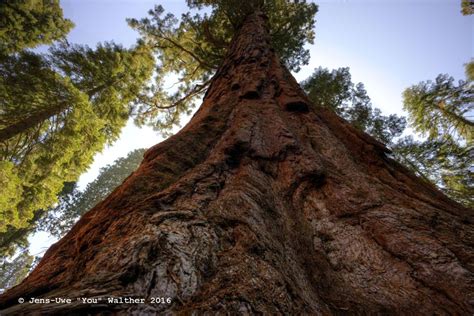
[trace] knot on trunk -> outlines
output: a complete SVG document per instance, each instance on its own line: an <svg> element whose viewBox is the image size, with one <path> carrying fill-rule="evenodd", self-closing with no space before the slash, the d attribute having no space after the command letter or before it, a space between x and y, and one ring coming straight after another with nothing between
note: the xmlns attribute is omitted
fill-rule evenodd
<svg viewBox="0 0 474 316"><path fill-rule="evenodd" d="M291 101L285 104L284 107L286 111L293 112L305 113L309 112L309 108L308 104L302 101L296 100L298 101Z"/></svg>
<svg viewBox="0 0 474 316"><path fill-rule="evenodd" d="M226 157L225 162L230 169L234 169L238 167L244 155L248 152L249 148L249 144L245 142L237 142L231 147L226 149L225 151Z"/></svg>

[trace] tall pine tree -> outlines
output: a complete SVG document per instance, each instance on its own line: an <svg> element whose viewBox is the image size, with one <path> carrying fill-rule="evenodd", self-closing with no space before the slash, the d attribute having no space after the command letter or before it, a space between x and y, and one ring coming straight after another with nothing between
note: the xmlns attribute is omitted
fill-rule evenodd
<svg viewBox="0 0 474 316"><path fill-rule="evenodd" d="M2 197L0 207L0 231L5 231L8 225L21 228L27 225L35 210L45 210L57 201L57 194L61 191L64 182L75 181L91 162L94 154L102 149L106 143L112 143L118 136L133 109L134 101L140 90L151 76L154 66L153 57L148 49L140 45L131 49L125 49L113 43L105 43L94 49L85 46L63 45L53 47L49 56L26 52L4 57L0 63L0 94L2 111L0 115L0 154L2 159L1 172L7 185L0 187Z"/></svg>
<svg viewBox="0 0 474 316"><path fill-rule="evenodd" d="M28 48L33 48L42 44L51 44L55 41L65 38L66 34L71 30L74 25L71 20L63 18L63 13L58 0L4 0L0 2L0 54L11 54L16 52L20 52Z"/></svg>

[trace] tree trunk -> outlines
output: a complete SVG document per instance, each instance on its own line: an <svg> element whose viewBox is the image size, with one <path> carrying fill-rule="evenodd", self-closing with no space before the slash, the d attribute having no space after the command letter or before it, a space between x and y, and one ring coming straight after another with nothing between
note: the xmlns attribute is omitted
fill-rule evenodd
<svg viewBox="0 0 474 316"><path fill-rule="evenodd" d="M62 112L68 106L67 102L50 108L47 108L41 111L32 115L22 119L0 130L0 142L3 142L19 134L24 132L29 129L36 126L46 120Z"/></svg>
<svg viewBox="0 0 474 316"><path fill-rule="evenodd" d="M63 102L50 107L46 108L16 122L0 130L0 142L6 141L16 136L21 133L23 133L32 128L60 113L67 109L72 105L67 102ZM124 76L120 75L115 78L110 79L109 81L103 84L89 90L87 94L90 100L96 94L100 92L106 88L112 86Z"/></svg>
<svg viewBox="0 0 474 316"><path fill-rule="evenodd" d="M5 293L1 298L2 314L33 313L69 314L73 313L152 314L156 313L239 314L412 314L473 314L474 229L472 212L457 204L389 158L383 145L352 127L329 110L311 104L287 69L281 63L271 48L263 14L253 14L246 21L232 42L227 56L214 77L201 107L184 129L174 136L148 150L140 167L106 199L84 215L66 236L48 250L40 264L24 282ZM17 304L18 297L72 298L71 304ZM129 297L145 299L145 304L107 303L106 298ZM76 298L98 298L98 304L84 304ZM171 304L152 303L152 298L171 298Z"/></svg>

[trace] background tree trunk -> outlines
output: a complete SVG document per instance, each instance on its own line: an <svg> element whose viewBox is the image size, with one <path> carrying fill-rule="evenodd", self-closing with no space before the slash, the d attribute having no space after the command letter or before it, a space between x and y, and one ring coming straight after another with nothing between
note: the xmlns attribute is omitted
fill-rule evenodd
<svg viewBox="0 0 474 316"><path fill-rule="evenodd" d="M352 127L333 113L310 103L296 82L271 49L263 15L255 14L248 18L232 43L227 56L215 76L200 108L186 127L176 135L148 150L139 169L108 197L85 215L66 236L48 250L40 264L24 282L10 290L1 297L2 314L41 312L60 314L78 312L99 313L110 309L121 315L163 312L300 314L473 314L474 230L472 212L457 204L389 158L383 145ZM81 304L76 297L119 297L146 298L147 304ZM17 304L18 297L70 297L73 304ZM171 297L172 304L150 304L151 297Z"/></svg>
<svg viewBox="0 0 474 316"><path fill-rule="evenodd" d="M27 130L38 125L48 119L60 113L67 108L68 104L63 104L45 109L40 111L19 121L7 126L0 130L0 142L3 142L21 133L23 133Z"/></svg>

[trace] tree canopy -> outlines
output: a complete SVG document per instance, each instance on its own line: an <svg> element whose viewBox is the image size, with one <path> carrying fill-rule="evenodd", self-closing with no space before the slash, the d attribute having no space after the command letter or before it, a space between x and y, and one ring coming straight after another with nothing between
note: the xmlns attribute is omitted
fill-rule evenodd
<svg viewBox="0 0 474 316"><path fill-rule="evenodd" d="M125 157L120 158L114 161L113 164L103 167L95 180L88 184L83 192L76 187L68 194L62 196L59 200L59 204L44 215L37 223L36 230L45 231L59 238L66 234L72 226L79 218L83 214L89 210L106 197L128 177L138 166L142 160L145 149L138 149L131 152Z"/></svg>
<svg viewBox="0 0 474 316"><path fill-rule="evenodd" d="M467 63L465 67L465 69L467 80L472 81L474 81L474 62L470 61L472 62Z"/></svg>
<svg viewBox="0 0 474 316"><path fill-rule="evenodd" d="M6 0L0 2L0 53L9 54L22 51L27 48L32 48L42 44L51 44L56 40L64 38L74 25L71 20L63 18L63 13L58 0L52 0L48 1L40 0L20 0L10 1Z"/></svg>
<svg viewBox="0 0 474 316"><path fill-rule="evenodd" d="M392 147L395 158L418 175L426 180L431 182L439 187L448 196L470 208L474 208L474 172L472 168L472 159L474 152L472 146L465 146L451 139L439 140L438 139L417 141L411 136L407 136L397 141Z"/></svg>
<svg viewBox="0 0 474 316"><path fill-rule="evenodd" d="M454 199L470 207L474 207L474 176L472 166L472 158L474 154L473 140L474 136L474 123L471 118L474 110L474 92L472 80L459 80L456 85L453 77L441 74L433 81L424 81L406 89L403 94L404 100L404 109L408 112L411 125L414 129L426 137L425 141L416 141L412 139L406 139L396 144L396 154L401 161L420 175L434 182L447 194Z"/></svg>
<svg viewBox="0 0 474 316"><path fill-rule="evenodd" d="M53 47L48 56L25 51L14 55L3 56L0 61L0 105L2 110L0 114L0 148L2 181L6 181L5 185L0 187L1 196L0 203L0 231L5 231L7 225L18 227L25 226L35 210L46 209L55 202L64 182L76 180L92 161L93 154L102 149L104 144L114 142L133 110L133 102L141 88L151 76L154 64L152 53L141 45L131 49L125 49L113 43L99 44L96 49L83 46L62 44Z"/></svg>
<svg viewBox="0 0 474 316"><path fill-rule="evenodd" d="M16 285L22 281L26 277L30 270L34 262L35 257L29 254L28 251L23 251L13 259L9 261L6 261L0 258L0 289L7 289L12 287Z"/></svg>
<svg viewBox="0 0 474 316"><path fill-rule="evenodd" d="M127 178L138 166L142 160L145 149L138 149L130 152L126 157L118 158L112 164L102 168L96 179L87 185L83 191L79 190L75 182L70 182L65 184L62 191L58 195L58 204L50 209L35 212L34 217L30 219L28 227L18 229L9 226L6 232L0 233L0 257L4 258L0 260L0 288L9 288L20 282L30 270L34 260L38 262L39 256L30 255L28 248L28 238L32 233L41 231L46 232L58 238L63 237L80 217L107 196Z"/></svg>
<svg viewBox="0 0 474 316"><path fill-rule="evenodd" d="M474 154L474 124L472 117L474 106L474 62L471 61L465 65L466 69L466 80L459 80L456 85L454 78L445 74L441 74L433 81L424 81L407 88L403 94L404 109L408 112L411 126L418 132L425 136L425 140L416 140L412 137L407 137L398 141L394 146L394 153L396 158L409 168L422 177L434 183L451 198L469 207L474 208L474 171L472 167L472 158ZM470 0L461 0L461 11L463 15L470 15L474 13L474 2Z"/></svg>
<svg viewBox="0 0 474 316"><path fill-rule="evenodd" d="M473 207L474 185L473 180L472 157L474 153L472 145L472 123L466 115L472 114L472 83L461 81L456 85L453 78L443 75L438 76L435 82L423 82L407 89L404 94L405 109L409 112L408 118L415 131L428 137L424 140L416 140L411 136L400 137L405 129L407 119L393 114L388 116L382 115L380 110L372 107L370 99L362 83L354 85L348 68L340 68L332 71L322 68L317 68L312 75L301 84L315 105L330 108L357 128L371 135L392 148L393 157L424 179L433 183L453 199L469 207Z"/></svg>
<svg viewBox="0 0 474 316"><path fill-rule="evenodd" d="M150 18L128 20L131 27L137 30L146 44L153 48L158 60L158 68L154 84L149 86L148 92L141 94L137 120L137 124L150 124L162 132L179 123L180 114L188 113L193 106L193 101L204 92L209 85L211 77L225 56L229 43L249 12L260 10L267 14L272 43L278 54L290 69L297 71L300 66L308 63L310 53L303 47L307 43L313 43L314 35L314 17L317 11L317 5L303 1L274 0L270 1L245 1L226 0L206 1L191 0L187 1L190 10L210 8L209 14L198 10L194 15L190 12L182 15L180 20L170 13L165 14L164 8L159 5L149 11ZM170 93L165 85L165 79L171 75L178 77L174 92Z"/></svg>
<svg viewBox="0 0 474 316"><path fill-rule="evenodd" d="M421 82L405 90L403 94L404 100L404 109L409 112L409 120L413 127L419 132L427 135L432 139L438 138L442 139L447 137L456 138L460 137L469 142L473 141L474 131L474 123L469 119L469 115L472 115L474 108L474 90L471 82L460 80L456 86L454 79L447 75L440 75L433 81L429 81Z"/></svg>
<svg viewBox="0 0 474 316"><path fill-rule="evenodd" d="M349 68L341 68L331 71L321 67L316 69L312 75L300 84L307 93L309 98L318 106L326 107L334 111L340 116L344 118L354 126L359 129L366 132L385 144L391 143L393 139L401 135L405 128L406 124L405 118L394 114L387 116L383 115L380 109L372 107L371 100L367 93L363 84L359 83L355 85L352 83Z"/></svg>
<svg viewBox="0 0 474 316"><path fill-rule="evenodd" d="M461 13L464 15L469 15L474 14L474 1L472 0L462 0L461 3Z"/></svg>
<svg viewBox="0 0 474 316"><path fill-rule="evenodd" d="M28 238L35 232L39 230L38 224L43 216L47 215L54 207L47 209L40 209L35 211L32 218L28 220L28 224L21 228L16 227L9 225L5 232L0 232L0 259L1 257L10 262L16 254L28 251L29 243ZM76 182L65 182L61 192L60 191L57 196L59 204L60 203L76 191Z"/></svg>

